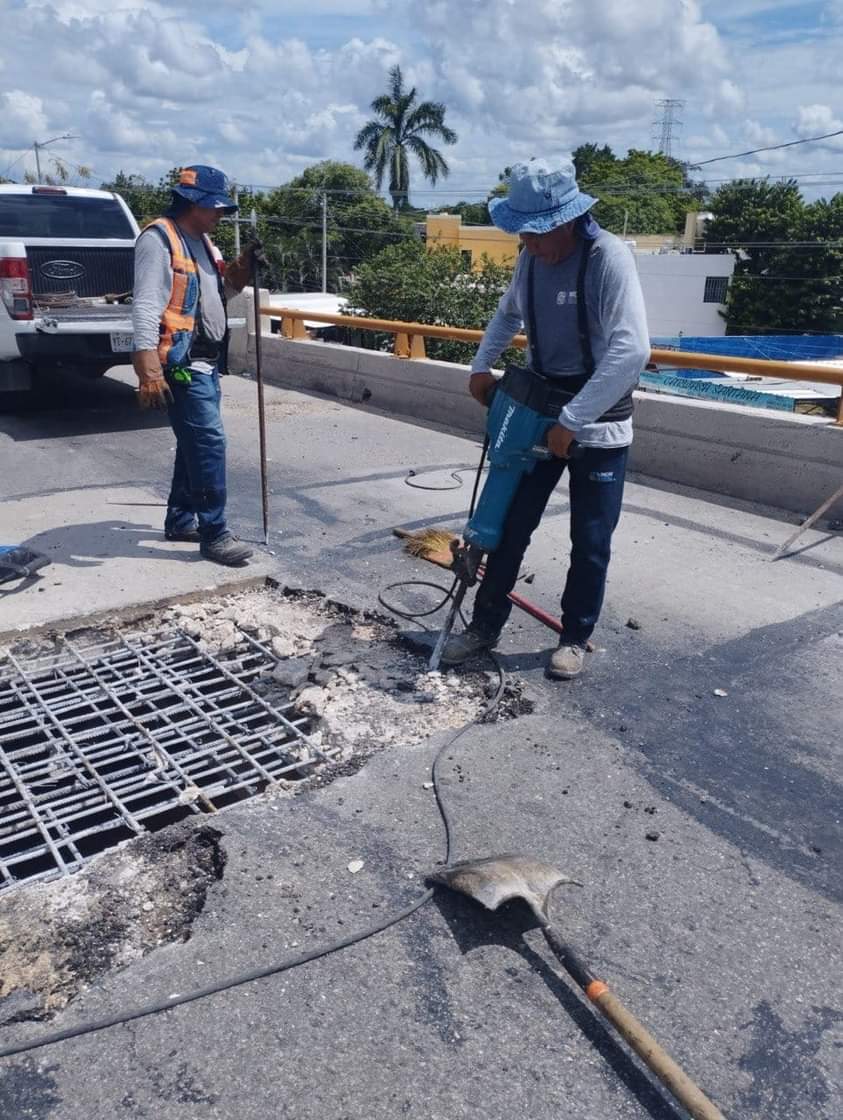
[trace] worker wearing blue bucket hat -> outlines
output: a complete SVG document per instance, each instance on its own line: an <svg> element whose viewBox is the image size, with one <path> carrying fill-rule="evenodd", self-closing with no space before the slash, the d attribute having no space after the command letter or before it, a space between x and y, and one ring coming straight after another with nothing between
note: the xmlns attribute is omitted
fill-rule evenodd
<svg viewBox="0 0 843 1120"><path fill-rule="evenodd" d="M167 541L197 543L202 557L222 565L239 566L248 560L252 551L229 531L226 521L226 446L220 407L220 375L227 372L228 330L226 300L248 284L260 245L254 242L236 259L225 264L211 237L222 217L237 212L224 172L204 164L182 168L171 190L170 205L164 214L147 225L136 242L133 305L134 348L132 360L139 382L139 400L143 407L166 407L176 439L176 454L164 528Z"/></svg>
<svg viewBox="0 0 843 1120"><path fill-rule="evenodd" d="M643 300L633 255L620 239L601 229L590 213L597 199L579 189L572 159L565 157L557 160L533 159L511 167L508 195L488 203L493 222L501 229L519 235L522 246L510 284L484 334L471 368L469 391L484 406L497 382L491 368L523 326L528 334L527 367L507 367L503 385L519 399L542 402L541 414L558 418L546 437L552 457L524 475L507 515L500 547L489 555L468 629L448 639L441 662L453 665L495 645L512 608L507 596L515 583L526 548L566 467L569 473L571 557L561 604L562 637L548 664L549 676L570 680L582 671L590 638L602 609L612 536L620 517L627 458L632 438L633 389L651 351Z"/></svg>

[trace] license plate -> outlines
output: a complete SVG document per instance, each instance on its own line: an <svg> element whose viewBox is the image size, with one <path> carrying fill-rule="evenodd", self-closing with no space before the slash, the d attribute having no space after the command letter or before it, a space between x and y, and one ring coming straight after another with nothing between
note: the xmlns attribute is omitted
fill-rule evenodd
<svg viewBox="0 0 843 1120"><path fill-rule="evenodd" d="M131 352L134 347L134 338L133 333L127 332L110 332L111 351L115 353L121 352Z"/></svg>

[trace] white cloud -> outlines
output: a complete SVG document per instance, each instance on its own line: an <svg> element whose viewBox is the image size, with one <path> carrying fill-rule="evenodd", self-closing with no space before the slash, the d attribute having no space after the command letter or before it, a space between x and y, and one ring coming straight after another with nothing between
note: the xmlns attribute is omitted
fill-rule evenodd
<svg viewBox="0 0 843 1120"><path fill-rule="evenodd" d="M764 126L759 122L754 120L747 120L744 125L744 133L747 141L751 144L759 146L773 145L781 141L781 138L774 129Z"/></svg>
<svg viewBox="0 0 843 1120"><path fill-rule="evenodd" d="M423 97L444 101L460 144L447 151L454 189L479 190L495 182L500 167L520 156L558 152L587 140L611 144L616 151L650 146L656 99L675 96L685 100L677 152L690 159L761 145L758 137L782 139L832 130L820 121L833 120L840 42L830 31L822 42L753 46L752 32L782 0L655 0L634 6L627 0L289 0L253 0L247 13L237 14L227 0L22 0L4 8L0 63L7 92L0 103L0 145L13 153L46 129L79 133L73 156L107 178L120 168L156 176L175 164L195 160L218 163L241 182L279 183L318 158L359 159L351 144L391 66L398 62ZM739 23L742 53L732 54L724 28ZM811 150L815 160L833 159L833 141ZM758 166L781 165L781 156L772 154ZM843 6L843 0L829 0L827 15Z"/></svg>
<svg viewBox="0 0 843 1120"><path fill-rule="evenodd" d="M800 105L798 112L798 120L794 127L797 136L804 138L825 134L843 129L843 120L835 116L831 107L825 104ZM837 136L818 142L818 146L833 150L840 150L843 146L843 136Z"/></svg>
<svg viewBox="0 0 843 1120"><path fill-rule="evenodd" d="M9 148L30 146L34 141L46 139L43 134L48 126L48 120L41 98L17 89L0 94L0 146Z"/></svg>

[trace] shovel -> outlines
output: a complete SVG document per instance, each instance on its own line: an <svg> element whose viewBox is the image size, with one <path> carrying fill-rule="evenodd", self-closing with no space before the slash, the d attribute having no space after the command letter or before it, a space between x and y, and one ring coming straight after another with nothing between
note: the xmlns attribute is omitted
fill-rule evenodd
<svg viewBox="0 0 843 1120"><path fill-rule="evenodd" d="M532 910L554 955L591 1001L616 1029L646 1065L660 1080L695 1120L725 1120L722 1114L643 1026L592 971L570 944L565 943L549 917L548 906L552 891L561 884L577 882L553 868L530 857L516 854L505 854L460 862L428 876L428 881L441 884L466 895L492 910L513 899L522 899Z"/></svg>

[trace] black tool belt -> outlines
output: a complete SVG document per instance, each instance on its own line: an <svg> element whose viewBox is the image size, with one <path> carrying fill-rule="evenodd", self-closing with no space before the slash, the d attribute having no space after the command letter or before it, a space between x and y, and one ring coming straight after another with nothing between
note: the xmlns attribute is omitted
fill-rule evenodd
<svg viewBox="0 0 843 1120"><path fill-rule="evenodd" d="M191 343L190 352L190 358L216 362L221 352L222 346L221 341L213 340L208 337L204 332L199 331L194 337Z"/></svg>
<svg viewBox="0 0 843 1120"><path fill-rule="evenodd" d="M515 400L544 416L557 418L562 409L577 395L590 378L586 374L554 378L539 374L523 366L508 365L499 387ZM628 419L633 413L633 398L631 390L599 418L597 422L610 422Z"/></svg>

